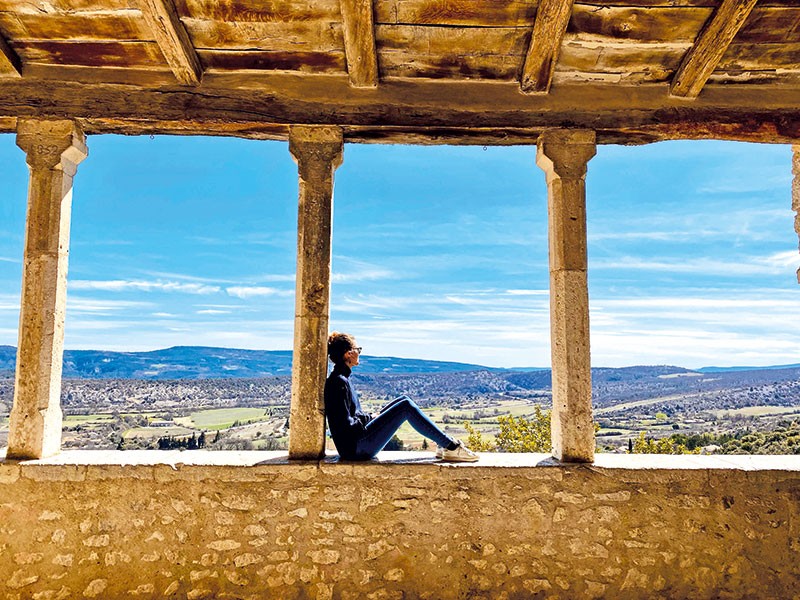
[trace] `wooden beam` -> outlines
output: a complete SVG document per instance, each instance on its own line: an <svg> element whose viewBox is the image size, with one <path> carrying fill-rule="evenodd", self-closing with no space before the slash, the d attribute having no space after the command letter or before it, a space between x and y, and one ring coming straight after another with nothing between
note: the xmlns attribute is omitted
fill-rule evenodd
<svg viewBox="0 0 800 600"><path fill-rule="evenodd" d="M22 77L22 69L21 62L17 54L10 47L1 34L0 37L0 77Z"/></svg>
<svg viewBox="0 0 800 600"><path fill-rule="evenodd" d="M196 51L192 44L187 32L178 15L173 0L139 0L140 8L154 35L156 41L174 74L181 83L188 85L199 85L202 75L202 67Z"/></svg>
<svg viewBox="0 0 800 600"><path fill-rule="evenodd" d="M340 6L342 17L347 69L352 87L375 88L378 84L378 69L372 0L340 0Z"/></svg>
<svg viewBox="0 0 800 600"><path fill-rule="evenodd" d="M531 94L545 94L549 91L558 54L573 9L573 0L541 0L536 15L530 43L526 55L520 82L520 86L523 92Z"/></svg>
<svg viewBox="0 0 800 600"><path fill-rule="evenodd" d="M28 77L4 81L0 88L0 127L15 117L79 120L87 133L228 135L286 139L289 124L334 125L344 128L346 140L394 143L417 143L426 137L433 143L471 143L472 138L488 144L527 143L544 128L576 128L596 130L599 143L642 143L673 139L723 139L771 143L800 143L800 113L797 109L798 86L762 86L710 86L693 102L668 97L668 84L642 85L561 84L545 96L520 94L518 83L385 80L370 94L352 87L347 76L243 75L206 73L201 86L190 88L174 85L141 89L130 85L34 80Z"/></svg>
<svg viewBox="0 0 800 600"><path fill-rule="evenodd" d="M694 99L699 95L706 82L719 63L730 44L747 19L757 0L724 0L704 27L692 47L685 55L670 85L670 96Z"/></svg>

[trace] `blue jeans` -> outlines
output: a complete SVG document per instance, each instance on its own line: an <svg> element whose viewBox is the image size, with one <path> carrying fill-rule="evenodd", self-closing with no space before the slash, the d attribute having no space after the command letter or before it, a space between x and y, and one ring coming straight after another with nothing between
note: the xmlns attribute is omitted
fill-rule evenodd
<svg viewBox="0 0 800 600"><path fill-rule="evenodd" d="M369 460L382 450L402 424L407 421L421 435L430 439L438 445L446 447L455 441L437 427L408 396L401 396L383 408L379 414L366 425L366 433L357 443L355 455L355 460Z"/></svg>

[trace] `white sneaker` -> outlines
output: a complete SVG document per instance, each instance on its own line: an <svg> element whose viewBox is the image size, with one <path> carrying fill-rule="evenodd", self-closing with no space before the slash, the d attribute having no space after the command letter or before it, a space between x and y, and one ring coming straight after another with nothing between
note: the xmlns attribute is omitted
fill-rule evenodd
<svg viewBox="0 0 800 600"><path fill-rule="evenodd" d="M479 460L479 455L469 449L460 441L458 443L457 449L451 450L444 448L442 454L442 460L448 462L474 462Z"/></svg>
<svg viewBox="0 0 800 600"><path fill-rule="evenodd" d="M435 458L441 460L443 456L444 447L440 446L437 446L436 455L435 453Z"/></svg>

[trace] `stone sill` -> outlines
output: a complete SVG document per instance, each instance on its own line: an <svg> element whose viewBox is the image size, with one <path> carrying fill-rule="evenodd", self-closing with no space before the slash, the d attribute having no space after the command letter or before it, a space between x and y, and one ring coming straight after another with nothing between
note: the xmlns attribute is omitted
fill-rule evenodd
<svg viewBox="0 0 800 600"><path fill-rule="evenodd" d="M285 465L338 467L367 467L399 465L446 469L473 469L490 468L516 469L549 468L631 470L705 470L778 471L800 472L800 455L636 455L597 453L593 464L561 463L547 454L531 453L482 453L480 461L473 463L446 463L435 459L431 452L381 452L376 460L365 462L340 462L335 454L318 461L289 461L286 451L214 451L196 450L178 451L142 450L114 451L70 450L46 459L21 461L5 461L5 447L0 452L0 472L18 466L26 468L68 466L107 466L111 467L168 466L176 470L187 467L253 467Z"/></svg>

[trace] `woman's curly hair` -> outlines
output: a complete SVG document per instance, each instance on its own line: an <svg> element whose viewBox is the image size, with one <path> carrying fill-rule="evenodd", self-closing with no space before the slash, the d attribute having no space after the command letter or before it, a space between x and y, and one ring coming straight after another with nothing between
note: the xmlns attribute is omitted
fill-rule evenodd
<svg viewBox="0 0 800 600"><path fill-rule="evenodd" d="M332 332L328 338L328 355L331 361L335 364L341 364L344 360L344 354L350 350L356 347L354 337L348 334L339 332Z"/></svg>

